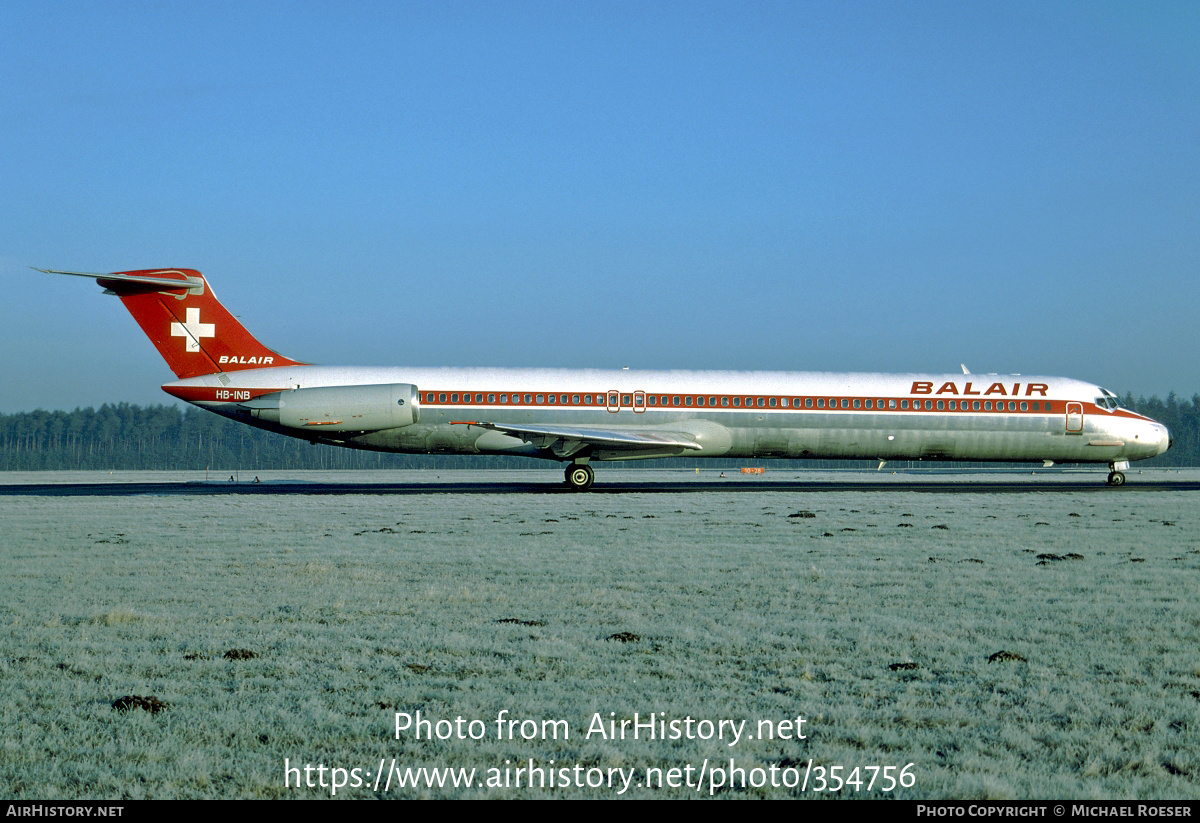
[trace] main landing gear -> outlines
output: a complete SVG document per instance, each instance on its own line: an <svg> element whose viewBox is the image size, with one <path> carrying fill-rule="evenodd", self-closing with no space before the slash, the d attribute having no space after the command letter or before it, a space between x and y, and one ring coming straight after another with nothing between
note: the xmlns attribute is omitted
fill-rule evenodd
<svg viewBox="0 0 1200 823"><path fill-rule="evenodd" d="M1124 484L1126 479L1123 470L1128 468L1128 461L1110 462L1110 472L1107 478L1107 485L1114 487L1120 486Z"/></svg>
<svg viewBox="0 0 1200 823"><path fill-rule="evenodd" d="M588 464L582 463L574 463L567 466L565 473L565 482L573 491L585 491L591 487L594 481L594 471Z"/></svg>

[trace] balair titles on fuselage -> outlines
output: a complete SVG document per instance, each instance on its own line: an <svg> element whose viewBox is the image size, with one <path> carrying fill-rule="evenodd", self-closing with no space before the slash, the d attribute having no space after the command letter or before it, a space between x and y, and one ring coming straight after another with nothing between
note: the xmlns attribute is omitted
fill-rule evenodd
<svg viewBox="0 0 1200 823"><path fill-rule="evenodd" d="M942 395L981 396L996 395L1016 397L1018 396L1031 397L1035 396L1046 397L1049 389L1048 383L1029 383L1024 385L1024 395L1021 394L1022 385L1019 381L1008 385L1000 382L992 382L985 391L973 390L974 381L966 381L960 391L959 384L954 381L946 381L934 392L932 381L913 381L910 393L914 395Z"/></svg>

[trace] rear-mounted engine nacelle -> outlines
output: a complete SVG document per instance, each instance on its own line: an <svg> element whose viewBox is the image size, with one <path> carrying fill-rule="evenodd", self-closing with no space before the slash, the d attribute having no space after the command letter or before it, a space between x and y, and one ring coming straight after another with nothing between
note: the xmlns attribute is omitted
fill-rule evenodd
<svg viewBox="0 0 1200 823"><path fill-rule="evenodd" d="M264 395L239 405L248 410L257 418L295 429L340 432L373 431L407 426L419 422L419 391L413 384L382 384L373 385L303 388Z"/></svg>

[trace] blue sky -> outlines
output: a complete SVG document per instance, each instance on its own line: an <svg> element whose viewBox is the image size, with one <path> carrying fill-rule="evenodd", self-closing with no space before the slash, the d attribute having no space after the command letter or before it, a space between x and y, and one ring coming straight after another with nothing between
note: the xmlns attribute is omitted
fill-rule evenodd
<svg viewBox="0 0 1200 823"><path fill-rule="evenodd" d="M1123 394L1200 393L1200 48L1200 3L798 2L295 3L7 2L0 4L0 276L0 412L121 402L171 402L157 386L173 377L119 303L85 280L39 274L28 266L97 271L180 265L204 271L220 298L264 343L286 355L319 363L903 371L987 371L1055 374L1096 381Z"/></svg>

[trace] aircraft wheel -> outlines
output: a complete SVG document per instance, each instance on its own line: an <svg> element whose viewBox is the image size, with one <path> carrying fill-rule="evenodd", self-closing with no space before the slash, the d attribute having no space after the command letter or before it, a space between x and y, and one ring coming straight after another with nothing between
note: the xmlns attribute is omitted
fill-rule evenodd
<svg viewBox="0 0 1200 823"><path fill-rule="evenodd" d="M1108 475L1107 484L1111 486L1122 486L1125 482L1125 476L1122 472L1114 471Z"/></svg>
<svg viewBox="0 0 1200 823"><path fill-rule="evenodd" d="M566 484L576 491L586 491L594 483L594 471L588 464L571 464L566 468L565 475Z"/></svg>

